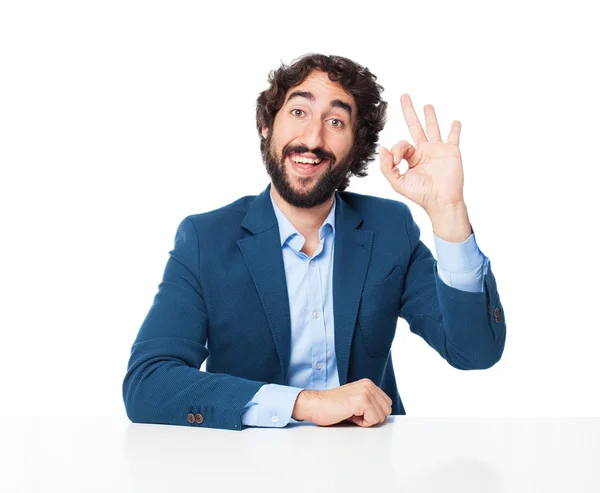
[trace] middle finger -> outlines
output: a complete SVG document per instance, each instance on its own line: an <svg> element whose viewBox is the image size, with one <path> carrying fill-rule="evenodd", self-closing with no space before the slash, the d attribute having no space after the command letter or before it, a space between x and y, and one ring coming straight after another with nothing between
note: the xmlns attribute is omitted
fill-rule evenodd
<svg viewBox="0 0 600 493"><path fill-rule="evenodd" d="M431 142L440 142L442 141L439 127L435 111L433 105L429 104L424 106L424 110L427 133Z"/></svg>

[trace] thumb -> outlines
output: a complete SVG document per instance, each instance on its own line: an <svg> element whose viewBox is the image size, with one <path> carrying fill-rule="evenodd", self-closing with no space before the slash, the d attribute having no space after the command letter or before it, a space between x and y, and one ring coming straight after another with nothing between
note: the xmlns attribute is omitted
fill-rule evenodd
<svg viewBox="0 0 600 493"><path fill-rule="evenodd" d="M359 426L365 426L365 424L366 424L363 416L360 416L354 415L347 419L350 421Z"/></svg>

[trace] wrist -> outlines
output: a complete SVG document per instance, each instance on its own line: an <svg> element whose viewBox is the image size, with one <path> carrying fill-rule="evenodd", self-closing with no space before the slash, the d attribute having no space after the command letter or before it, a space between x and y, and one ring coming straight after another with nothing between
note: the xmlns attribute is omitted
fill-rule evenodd
<svg viewBox="0 0 600 493"><path fill-rule="evenodd" d="M304 420L312 421L311 404L315 397L318 391L307 390L303 390L298 394L293 410L292 414L292 418L298 421L306 421Z"/></svg>
<svg viewBox="0 0 600 493"><path fill-rule="evenodd" d="M432 223L434 234L445 241L453 243L462 243L472 234L472 230L466 206L464 202L428 210L427 213Z"/></svg>

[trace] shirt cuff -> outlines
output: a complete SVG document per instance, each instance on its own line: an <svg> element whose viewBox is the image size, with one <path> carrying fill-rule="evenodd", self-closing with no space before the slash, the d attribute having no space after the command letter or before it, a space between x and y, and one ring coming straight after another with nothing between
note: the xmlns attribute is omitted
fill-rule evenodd
<svg viewBox="0 0 600 493"><path fill-rule="evenodd" d="M434 239L435 247L438 259L437 268L440 279L446 284L457 289L470 292L482 292L484 275L487 271L487 265L489 261L478 248L476 241L474 230L469 237L461 243L453 243L445 241L434 234Z"/></svg>
<svg viewBox="0 0 600 493"><path fill-rule="evenodd" d="M291 418L296 400L299 393L306 389L275 384L264 384L246 405L242 415L242 424L248 426L271 427L285 427L290 421L297 422Z"/></svg>

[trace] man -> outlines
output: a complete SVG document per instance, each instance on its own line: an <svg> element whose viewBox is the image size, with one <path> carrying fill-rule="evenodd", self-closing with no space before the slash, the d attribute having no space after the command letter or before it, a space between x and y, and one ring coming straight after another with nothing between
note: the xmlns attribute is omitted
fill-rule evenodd
<svg viewBox="0 0 600 493"><path fill-rule="evenodd" d="M386 118L386 103L379 97L382 89L368 69L339 56L308 55L271 73L270 86L257 99L257 123L263 157L271 182L259 196L247 196L217 210L186 217L179 226L159 290L134 342L122 390L127 414L132 421L241 430L247 426L284 426L292 420L308 420L323 426L348 421L367 427L383 422L389 414L406 414L397 389L390 350L399 316L452 366L464 370L489 368L501 358L506 330L503 310L489 260L478 250L463 199L463 171L459 148L460 122L454 120L446 144L442 141L433 106L425 106L426 136L408 95L401 96L402 110L415 146L402 140L389 149L380 147L381 170L395 191L423 207L431 219L439 264L419 238L420 232L405 203L347 192L350 175L364 176ZM409 169L402 175L396 165L406 159ZM206 372L198 371L207 356Z"/></svg>

